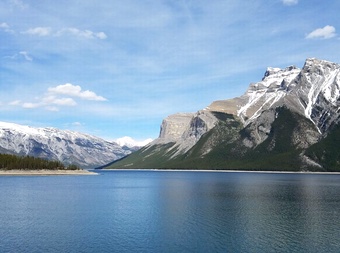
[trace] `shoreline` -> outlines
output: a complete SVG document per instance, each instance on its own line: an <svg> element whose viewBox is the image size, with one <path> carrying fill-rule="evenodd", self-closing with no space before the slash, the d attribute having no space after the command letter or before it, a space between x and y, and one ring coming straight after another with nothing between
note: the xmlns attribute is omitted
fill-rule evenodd
<svg viewBox="0 0 340 253"><path fill-rule="evenodd" d="M98 175L98 173L90 171L84 170L0 170L0 176L45 176L64 175Z"/></svg>
<svg viewBox="0 0 340 253"><path fill-rule="evenodd" d="M0 170L0 176L40 176L69 175L99 175L101 171L105 172L114 171L138 171L171 172L200 172L205 173L203 172L226 173L247 173L270 174L299 174L332 175L340 175L340 172L322 172L300 171L261 171L239 170L208 170L172 169L99 169L94 171L82 170Z"/></svg>
<svg viewBox="0 0 340 253"><path fill-rule="evenodd" d="M137 169L99 169L95 171L101 172L99 171L152 171L173 172L206 172L227 173L252 173L273 174L315 174L322 175L320 174L329 175L340 175L340 172L322 172L302 171L261 171L241 170L199 170L191 169L193 170L187 169Z"/></svg>

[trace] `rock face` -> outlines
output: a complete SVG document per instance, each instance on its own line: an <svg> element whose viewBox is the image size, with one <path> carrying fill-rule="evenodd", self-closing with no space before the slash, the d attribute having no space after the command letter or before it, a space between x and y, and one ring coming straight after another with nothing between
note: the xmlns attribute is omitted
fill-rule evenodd
<svg viewBox="0 0 340 253"><path fill-rule="evenodd" d="M163 121L159 138L154 141L144 148L118 162L112 164L107 168L160 168L233 169L322 170L335 171L340 170L340 149L334 152L334 146L340 146L333 141L339 136L340 104L340 65L328 61L311 58L306 60L302 70L292 65L284 69L274 68L268 68L260 82L252 83L243 95L236 98L214 102L203 110L193 114L177 114L170 116Z"/></svg>
<svg viewBox="0 0 340 253"><path fill-rule="evenodd" d="M164 119L161 125L161 128L159 138L160 141L167 142L177 141L181 140L181 138L186 129L194 115L195 114L189 113L181 113L177 114L171 115Z"/></svg>
<svg viewBox="0 0 340 253"><path fill-rule="evenodd" d="M154 141L150 144L148 146L164 144L171 143L176 143L169 150L176 150L173 156L184 153L194 146L201 137L204 134L210 130L216 125L217 119L211 112L207 111L199 111L196 113L181 113L168 116L167 118L163 120L161 127L159 138Z"/></svg>
<svg viewBox="0 0 340 253"><path fill-rule="evenodd" d="M6 153L20 155L26 155L48 159L58 160L66 164L74 164L86 169L97 167L127 155L132 152L127 148L124 149L114 142L109 142L94 136L79 133L66 130L64 131L53 128L36 128L9 123L4 122L0 122L0 149L1 153Z"/></svg>

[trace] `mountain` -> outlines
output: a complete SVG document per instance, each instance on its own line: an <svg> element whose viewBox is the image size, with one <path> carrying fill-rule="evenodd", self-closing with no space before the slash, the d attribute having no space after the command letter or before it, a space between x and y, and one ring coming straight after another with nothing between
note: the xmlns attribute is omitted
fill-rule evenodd
<svg viewBox="0 0 340 253"><path fill-rule="evenodd" d="M100 138L85 134L66 130L60 130L53 128L36 128L10 123L0 122L0 153L32 156L52 160L57 160L67 165L72 164L78 165L82 168L91 169L102 165L125 156L133 152L127 147L121 147L116 143L106 141Z"/></svg>
<svg viewBox="0 0 340 253"><path fill-rule="evenodd" d="M127 147L131 149L135 149L137 150L151 142L152 140L153 139L149 138L143 141L137 141L132 138L128 136L124 136L124 137L119 138L114 141L122 147Z"/></svg>
<svg viewBox="0 0 340 253"><path fill-rule="evenodd" d="M242 96L231 99L212 102L208 107L195 113L180 113L169 116L163 120L159 137L148 145L136 152L122 159L102 167L107 169L120 168L150 168L209 169L266 170L311 171L340 171L340 73L340 64L313 58L308 58L301 70L295 66L290 66L284 69L276 68L267 68L261 81L250 84L248 89Z"/></svg>

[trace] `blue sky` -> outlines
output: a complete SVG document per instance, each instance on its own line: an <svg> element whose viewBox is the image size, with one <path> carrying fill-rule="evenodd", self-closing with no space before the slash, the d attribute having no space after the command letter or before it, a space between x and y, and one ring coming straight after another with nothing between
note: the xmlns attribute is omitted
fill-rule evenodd
<svg viewBox="0 0 340 253"><path fill-rule="evenodd" d="M340 63L340 20L339 15L340 1L298 0L151 0L85 0L0 0L0 121L4 121L40 127L48 126L88 133L110 140L125 136L140 140L157 137L162 119L171 114L179 112L195 112L209 105L214 100L226 99L242 95L250 83L259 81L268 66L283 68L290 65L302 67L306 58L314 57Z"/></svg>

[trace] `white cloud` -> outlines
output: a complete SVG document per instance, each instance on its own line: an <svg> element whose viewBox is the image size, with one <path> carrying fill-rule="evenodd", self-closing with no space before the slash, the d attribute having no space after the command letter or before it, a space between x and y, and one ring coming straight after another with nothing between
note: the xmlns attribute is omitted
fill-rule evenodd
<svg viewBox="0 0 340 253"><path fill-rule="evenodd" d="M54 35L59 36L66 34L75 35L73 36L82 37L88 39L92 39L96 38L101 39L106 39L107 37L105 33L103 32L98 32L98 33L88 30L80 30L76 28L65 28L60 30Z"/></svg>
<svg viewBox="0 0 340 253"><path fill-rule="evenodd" d="M31 56L30 56L28 52L24 51L22 51L18 53L23 56L27 61L32 61L33 60Z"/></svg>
<svg viewBox="0 0 340 253"><path fill-rule="evenodd" d="M107 37L107 35L103 32L98 32L100 33L96 33L95 36L100 39L106 39Z"/></svg>
<svg viewBox="0 0 340 253"><path fill-rule="evenodd" d="M106 99L104 97L96 95L97 94L93 92L88 90L82 91L82 89L81 87L77 85L73 85L69 83L66 83L66 84L53 87L48 89L48 92L52 94L67 95L67 96L78 97L87 100L102 101L106 101Z"/></svg>
<svg viewBox="0 0 340 253"><path fill-rule="evenodd" d="M289 5L294 5L298 4L298 0L282 0L283 4L286 5L291 6Z"/></svg>
<svg viewBox="0 0 340 253"><path fill-rule="evenodd" d="M323 39L329 39L336 36L336 31L335 27L328 25L322 28L319 28L313 31L306 36L306 39L320 38Z"/></svg>
<svg viewBox="0 0 340 253"><path fill-rule="evenodd" d="M4 22L0 24L0 28L7 29L9 29L9 25L6 23Z"/></svg>
<svg viewBox="0 0 340 253"><path fill-rule="evenodd" d="M83 126L83 124L79 122L74 122L72 123L71 124L71 125L76 127Z"/></svg>
<svg viewBox="0 0 340 253"><path fill-rule="evenodd" d="M23 103L23 108L32 109L42 106L38 103L34 103L28 102L27 103Z"/></svg>
<svg viewBox="0 0 340 253"><path fill-rule="evenodd" d="M10 30L10 26L5 22L1 23L0 24L0 29L1 29L8 33L14 33L14 32L11 28Z"/></svg>
<svg viewBox="0 0 340 253"><path fill-rule="evenodd" d="M49 27L38 27L34 28L31 28L24 32L21 32L24 34L35 35L43 37L43 36L47 36L51 35L52 29Z"/></svg>
<svg viewBox="0 0 340 253"><path fill-rule="evenodd" d="M19 53L14 54L10 56L4 56L5 59L18 60L25 59L27 61L33 61L33 59L28 52L24 51L20 51Z"/></svg>
<svg viewBox="0 0 340 253"><path fill-rule="evenodd" d="M20 105L21 103L21 101L19 100L13 100L15 101L11 101L9 104L9 105L14 106Z"/></svg>
<svg viewBox="0 0 340 253"><path fill-rule="evenodd" d="M78 104L71 98L60 98L53 96L50 95L42 98L41 101L36 103L28 102L22 104L22 107L28 109L32 109L36 108L45 107L45 109L52 111L56 111L60 110L55 106L74 106Z"/></svg>
<svg viewBox="0 0 340 253"><path fill-rule="evenodd" d="M20 100L16 100L9 103L9 105L16 106L21 106L27 109L44 108L50 111L59 111L59 107L69 107L76 106L77 102L74 98L78 98L86 100L99 101L106 101L105 98L97 95L93 92L88 90L82 91L82 87L74 85L67 83L63 85L59 85L55 87L48 88L47 92L41 97L36 98L36 102L21 102Z"/></svg>
<svg viewBox="0 0 340 253"><path fill-rule="evenodd" d="M71 98L56 98L53 100L53 104L65 106L74 106L78 104Z"/></svg>
<svg viewBox="0 0 340 253"><path fill-rule="evenodd" d="M78 104L71 98L59 98L52 95L48 95L42 99L42 105L48 105L50 104L64 106L74 106Z"/></svg>
<svg viewBox="0 0 340 253"><path fill-rule="evenodd" d="M57 31L52 31L54 30L50 27L34 27L20 33L31 35L43 37L50 36L59 36L70 35L83 38L90 39L99 39L103 40L107 38L107 35L103 32L94 32L90 30L81 30L77 28L64 28ZM9 25L5 22L0 24L0 29L2 29L7 32L14 33L15 33L15 31L11 30Z"/></svg>

